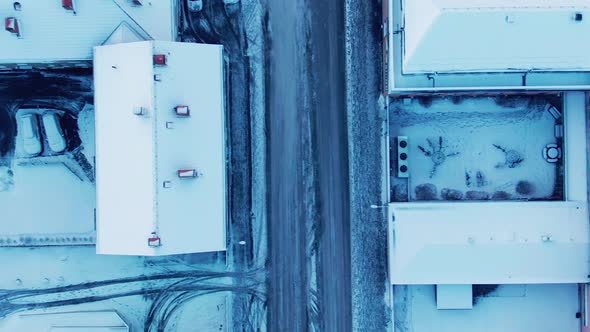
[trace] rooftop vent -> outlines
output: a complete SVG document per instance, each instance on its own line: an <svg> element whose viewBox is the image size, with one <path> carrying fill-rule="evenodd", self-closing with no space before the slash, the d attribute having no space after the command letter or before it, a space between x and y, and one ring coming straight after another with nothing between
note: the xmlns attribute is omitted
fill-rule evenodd
<svg viewBox="0 0 590 332"><path fill-rule="evenodd" d="M190 116L190 110L188 106L182 105L180 106L176 106L175 109L175 114L178 116L186 117Z"/></svg>
<svg viewBox="0 0 590 332"><path fill-rule="evenodd" d="M75 10L74 5L74 0L62 0L62 7L67 10L73 11Z"/></svg>
<svg viewBox="0 0 590 332"><path fill-rule="evenodd" d="M16 34L18 36L20 36L19 20L14 17L7 17L5 20L5 27L6 31Z"/></svg>
<svg viewBox="0 0 590 332"><path fill-rule="evenodd" d="M574 14L574 20L578 22L581 22L583 19L583 14L579 12L578 12Z"/></svg>
<svg viewBox="0 0 590 332"><path fill-rule="evenodd" d="M154 65L166 65L166 55L164 54L157 54L153 56L153 61Z"/></svg>

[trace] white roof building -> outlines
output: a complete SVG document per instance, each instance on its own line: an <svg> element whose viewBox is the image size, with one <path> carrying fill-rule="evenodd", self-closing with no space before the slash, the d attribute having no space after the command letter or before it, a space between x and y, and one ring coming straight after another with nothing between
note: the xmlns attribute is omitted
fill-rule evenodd
<svg viewBox="0 0 590 332"><path fill-rule="evenodd" d="M587 147L586 94L582 92L566 92L564 115L564 201L458 202L390 202L388 223L389 273L391 283L397 285L420 284L530 284L589 283L590 259L590 229L588 207Z"/></svg>
<svg viewBox="0 0 590 332"><path fill-rule="evenodd" d="M94 53L94 71L96 127L97 254L162 255L226 250L227 199L226 180L226 145L224 105L224 63L222 46L154 41L146 41L96 47Z"/></svg>
<svg viewBox="0 0 590 332"><path fill-rule="evenodd" d="M9 1L0 2L0 13L4 26L0 33L0 69L39 67L59 67L76 66L89 67L92 59L92 47L101 45L114 34L119 35L123 32L114 32L122 29L126 35L132 35L133 39L146 40L152 39L174 41L177 35L177 15L176 1L170 0L148 1L116 0L86 0L82 1L60 0L21 0L17 2Z"/></svg>
<svg viewBox="0 0 590 332"><path fill-rule="evenodd" d="M406 92L487 89L543 89L548 90L589 88L590 84L590 44L583 42L590 31L590 4L583 0L525 0L516 2L511 0L389 0L384 11L384 24L388 93L393 94Z"/></svg>

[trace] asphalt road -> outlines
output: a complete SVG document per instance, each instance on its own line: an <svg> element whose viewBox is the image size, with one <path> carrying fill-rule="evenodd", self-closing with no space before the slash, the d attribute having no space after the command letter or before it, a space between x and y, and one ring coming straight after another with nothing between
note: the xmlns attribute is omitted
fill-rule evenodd
<svg viewBox="0 0 590 332"><path fill-rule="evenodd" d="M310 323L324 331L351 331L350 246L350 234L344 60L344 10L342 1L336 0L314 1L296 0L292 1L267 1L270 43L267 83L268 94L269 148L269 280L268 327L270 331L303 331L309 329ZM317 280L319 315L311 321L308 309L310 305L309 282L310 273L307 261L307 248L313 238L308 235L310 216L315 216L312 221L319 230L317 240L318 249ZM314 188L309 190L310 178Z"/></svg>
<svg viewBox="0 0 590 332"><path fill-rule="evenodd" d="M269 132L268 142L269 152L268 159L269 171L268 182L269 193L268 202L269 260L268 331L303 331L307 329L308 319L306 305L308 298L307 292L305 199L304 174L302 164L305 151L310 147L302 145L303 124L307 115L301 97L305 90L305 63L301 48L304 43L301 27L302 0L288 1L275 1L270 0L267 4L269 12L270 50L268 54L269 62L267 79Z"/></svg>
<svg viewBox="0 0 590 332"><path fill-rule="evenodd" d="M340 0L309 1L311 29L311 44L310 48L313 60L311 64L312 90L315 96L313 103L314 115L313 127L315 159L319 187L318 196L318 206L320 229L318 252L318 287L320 314L319 319L321 331L351 331L351 307L350 210L348 160L345 67L344 3Z"/></svg>

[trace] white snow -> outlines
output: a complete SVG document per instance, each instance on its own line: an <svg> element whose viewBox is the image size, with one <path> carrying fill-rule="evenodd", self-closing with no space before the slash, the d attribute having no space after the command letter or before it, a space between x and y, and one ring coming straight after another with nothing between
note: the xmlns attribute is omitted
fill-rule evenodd
<svg viewBox="0 0 590 332"><path fill-rule="evenodd" d="M78 133L81 140L82 152L86 158L89 163L94 167L95 149L95 139L94 116L94 109L93 105L86 104L78 114L77 125L78 123Z"/></svg>
<svg viewBox="0 0 590 332"><path fill-rule="evenodd" d="M175 41L177 38L177 30L178 24L177 20L178 14L178 1L172 0L145 1L143 6L133 6L132 1L124 0L110 0L113 2L128 15L131 20L139 25L148 33L150 37L156 40L169 41Z"/></svg>
<svg viewBox="0 0 590 332"><path fill-rule="evenodd" d="M3 328L9 331L39 331L62 332L79 332L91 330L93 332L125 332L129 331L129 327L115 311L49 311L51 312L31 313L26 313L18 315L9 320L5 323Z"/></svg>
<svg viewBox="0 0 590 332"><path fill-rule="evenodd" d="M529 197L518 194L515 190L517 183L522 180L530 181L536 189L532 197L544 198L552 196L556 181L556 164L547 163L542 156L543 148L550 143L555 143L554 130L555 120L550 113L544 111L544 104L529 106L529 98L523 98L513 107L499 107L492 98L467 98L457 106L448 99L435 99L432 105L426 109L414 98L408 106L399 101L392 105L394 109L391 120L394 127L392 136L408 136L409 146L408 158L409 162L410 194L412 199L416 199L415 186L427 183L433 183L440 192L444 187L464 191L487 191L491 197L494 191L506 191L516 198ZM420 146L432 153L428 140L435 145L435 150L439 149L439 137L443 139L443 153L447 156L445 161L438 167L431 178L434 162L418 148ZM508 150L517 150L525 160L514 168L503 166L506 155L493 145L498 145ZM476 180L478 171L484 178L484 183L477 185ZM466 182L466 173L470 177L471 185ZM449 156L455 153L460 153L455 156Z"/></svg>
<svg viewBox="0 0 590 332"><path fill-rule="evenodd" d="M94 232L94 208L95 192L93 184L79 179L62 164L51 164L36 166L21 166L17 164L12 167L14 185L10 190L0 191L0 209L3 221L0 227L0 236L17 235L75 233L83 233Z"/></svg>
<svg viewBox="0 0 590 332"><path fill-rule="evenodd" d="M575 316L579 310L578 288L577 284L554 284L552 285L500 285L497 290L484 297L478 297L472 310L437 310L434 286L430 285L410 286L395 286L395 332L499 332L513 332L532 331L543 332L566 331L580 331L580 320Z"/></svg>
<svg viewBox="0 0 590 332"><path fill-rule="evenodd" d="M590 61L586 55L590 52L590 44L581 42L590 32L590 17L586 17L581 21L573 21L573 15L577 13L590 16L590 6L584 1L528 1L515 4L510 0L478 2L452 0L412 0L404 2L405 33L405 51L403 68L405 73L474 71L481 72L520 70L558 70L567 71L590 70Z"/></svg>
<svg viewBox="0 0 590 332"><path fill-rule="evenodd" d="M587 157L588 153L587 148L587 144L582 144L588 141L587 130L587 110L588 108L586 103L587 97L584 92L570 92L565 95L565 121L564 125L565 129L565 149L564 153L567 167L566 172L566 194L568 200L587 201L588 197L587 178L588 180L588 169L582 165L587 165Z"/></svg>
<svg viewBox="0 0 590 332"><path fill-rule="evenodd" d="M520 283L582 283L588 281L589 259L588 247L590 243L587 206L585 202L491 202L469 203L438 203L391 203L390 212L396 220L390 222L390 281L396 284L485 284Z"/></svg>
<svg viewBox="0 0 590 332"><path fill-rule="evenodd" d="M225 250L226 201L225 164L225 134L223 88L223 47L216 45L191 44L154 41L103 46L95 48L95 86L97 159L97 253L113 254L158 255ZM196 168L203 176L191 179L178 179L178 169ZM152 248L147 246L147 238L154 231L162 240L162 247ZM152 54L167 54L167 65L153 68ZM177 105L188 105L191 109L191 116L178 117L173 110ZM138 116L133 113L134 107L146 107L147 115ZM162 81L154 82L153 75L160 75ZM170 122L174 124L171 130L165 124ZM171 188L163 188L167 180Z"/></svg>
<svg viewBox="0 0 590 332"><path fill-rule="evenodd" d="M21 38L4 30L0 31L0 44L3 48L0 52L0 64L27 64L50 63L69 61L90 61L92 57L92 47L101 45L122 23L144 39L152 38L162 40L175 40L177 33L176 10L175 1L169 0L163 0L153 1L141 7L135 7L131 5L131 1L93 0L75 1L75 13L62 8L61 1L51 0L20 0L22 10L17 11L13 9L13 1L6 1L0 2L0 10L3 14L2 18L13 16L19 19L22 32Z"/></svg>
<svg viewBox="0 0 590 332"><path fill-rule="evenodd" d="M531 90L590 90L590 73L587 68L588 61L582 58L579 63L572 63L573 59L585 54L587 45L580 45L579 30L588 29L588 3L583 0L561 1L539 0L513 1L495 0L467 1L434 0L400 1L388 0L383 20L386 26L384 49L387 61L386 65L387 93L397 94L433 91ZM433 71L406 75L404 69L406 58L416 53L410 50L418 51L416 60ZM540 44L530 45L530 51L544 48L541 53L531 54L522 45L528 45L540 40ZM578 11L583 14L583 20L578 22L571 20ZM554 70L542 71L536 70L553 62ZM509 23L513 33L495 34L494 26L499 31L506 31ZM415 8L411 18L406 17L406 6ZM474 16L485 18L488 25L481 24ZM473 24L467 29L456 28L460 24ZM543 30L555 27L554 31L544 34ZM492 71L482 71L491 66L497 66ZM444 69L452 65L457 68L451 71ZM532 36L521 37L527 30ZM455 19L446 19L446 15L459 17ZM543 25L538 30L532 25ZM440 39L430 39L430 34ZM585 53L575 54L582 49ZM524 61L523 56L532 59ZM407 39L407 34L415 36ZM474 37L477 32L482 36ZM515 39L520 35L522 40Z"/></svg>
<svg viewBox="0 0 590 332"><path fill-rule="evenodd" d="M0 289L6 290L8 294L13 290L42 289L79 284L89 282L185 271L223 271L224 267L220 262L211 261L201 264L189 263L180 259L172 260L168 258L153 258L129 256L96 255L94 247L46 247L30 249L14 248L1 248L0 253L0 262L15 268L6 269L0 276ZM177 326L190 326L191 319L202 331L215 331L224 323L230 308L219 306L225 302L226 293L221 292L199 297L181 306L179 313L172 321L182 325ZM152 301L144 296L132 296L91 303L55 308L60 311L94 311L115 310L131 327L131 331L136 332L144 331L143 324ZM116 284L110 287L98 287L85 290L79 293L63 292L51 298L60 300L74 298L81 296L101 296L127 292L134 289L164 287L179 278L168 280L152 280L141 282ZM37 313L52 312L56 310L34 310L12 314L0 320L0 331L33 331L23 324L20 313ZM229 284L224 278L213 278L209 283L222 284ZM216 315L207 316L215 311ZM20 299L26 301L32 299Z"/></svg>

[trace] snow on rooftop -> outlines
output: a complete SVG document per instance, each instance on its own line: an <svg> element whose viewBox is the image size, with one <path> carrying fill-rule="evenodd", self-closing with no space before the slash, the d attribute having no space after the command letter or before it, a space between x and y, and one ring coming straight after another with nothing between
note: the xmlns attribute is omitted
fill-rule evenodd
<svg viewBox="0 0 590 332"><path fill-rule="evenodd" d="M18 35L4 29L0 30L0 64L33 64L91 60L93 47L102 45L122 23L128 30L144 39L175 40L176 34L175 6L172 0L158 0L144 6L132 6L131 1L93 0L75 1L75 11L63 9L61 1L55 0L21 0L21 10L15 10L12 0L0 2L1 21L8 17L17 18L20 31Z"/></svg>
<svg viewBox="0 0 590 332"><path fill-rule="evenodd" d="M585 202L485 202L481 203L391 203L390 208L395 219L390 254L390 277L393 284L499 284L522 283L580 283L588 281L588 214Z"/></svg>
<svg viewBox="0 0 590 332"><path fill-rule="evenodd" d="M404 2L404 44L403 73L448 72L502 72L514 70L590 71L590 44L583 42L590 33L590 6L587 1L573 0L527 0L516 3L506 0L478 1L446 0L413 0Z"/></svg>
<svg viewBox="0 0 590 332"><path fill-rule="evenodd" d="M94 72L95 78L97 212L97 253L108 254L157 255L225 250L226 211L224 95L223 90L223 46L152 41L109 45L95 48ZM196 178L179 178L177 172L182 169L194 169L203 175ZM153 57L156 53L166 55L166 66L153 66ZM153 231L161 240L161 247L148 247L148 239ZM189 106L190 116L183 117L175 115L175 106ZM144 108L144 115L135 114L138 107Z"/></svg>
<svg viewBox="0 0 590 332"><path fill-rule="evenodd" d="M502 202L494 201L464 202L442 201L407 203L394 203L390 204L389 237L390 280L395 284L491 284L514 283L555 283L586 282L588 278L588 247L590 240L588 233L586 147L585 93L580 92L569 92L564 94L563 122L565 129L564 158L565 194L564 201L526 201ZM458 167L441 174L441 185L457 176L463 180L464 167ZM478 119L470 115L482 112L481 108L474 107L472 111L462 116L464 123L457 123L451 128L460 128L469 123L477 123ZM513 128L514 142L529 135ZM435 101L431 109L425 108L421 112L432 117L436 112ZM421 124L417 123L415 133L425 129L432 130L423 120ZM489 161L481 157L482 165L472 160L473 167L484 167ZM417 160L409 166L410 173L414 171L414 165L425 162ZM548 137L537 135L527 140L539 138L542 143ZM471 141L478 142L485 141L483 137L475 136ZM442 118L440 127L445 128L446 121ZM511 133L499 131L501 135L507 137ZM491 136L480 130L475 131L485 136ZM529 176L535 171L528 169ZM408 142L413 145L410 135Z"/></svg>
<svg viewBox="0 0 590 332"><path fill-rule="evenodd" d="M476 296L478 289L489 289L495 286L485 285L481 288L474 285L474 305L472 310L438 310L436 306L437 299L434 285L394 286L394 317L395 332L475 332L513 332L534 331L538 332L563 331L580 331L580 318L576 318L576 313L580 311L580 302L578 284L536 284L534 285L500 285L489 294Z"/></svg>

